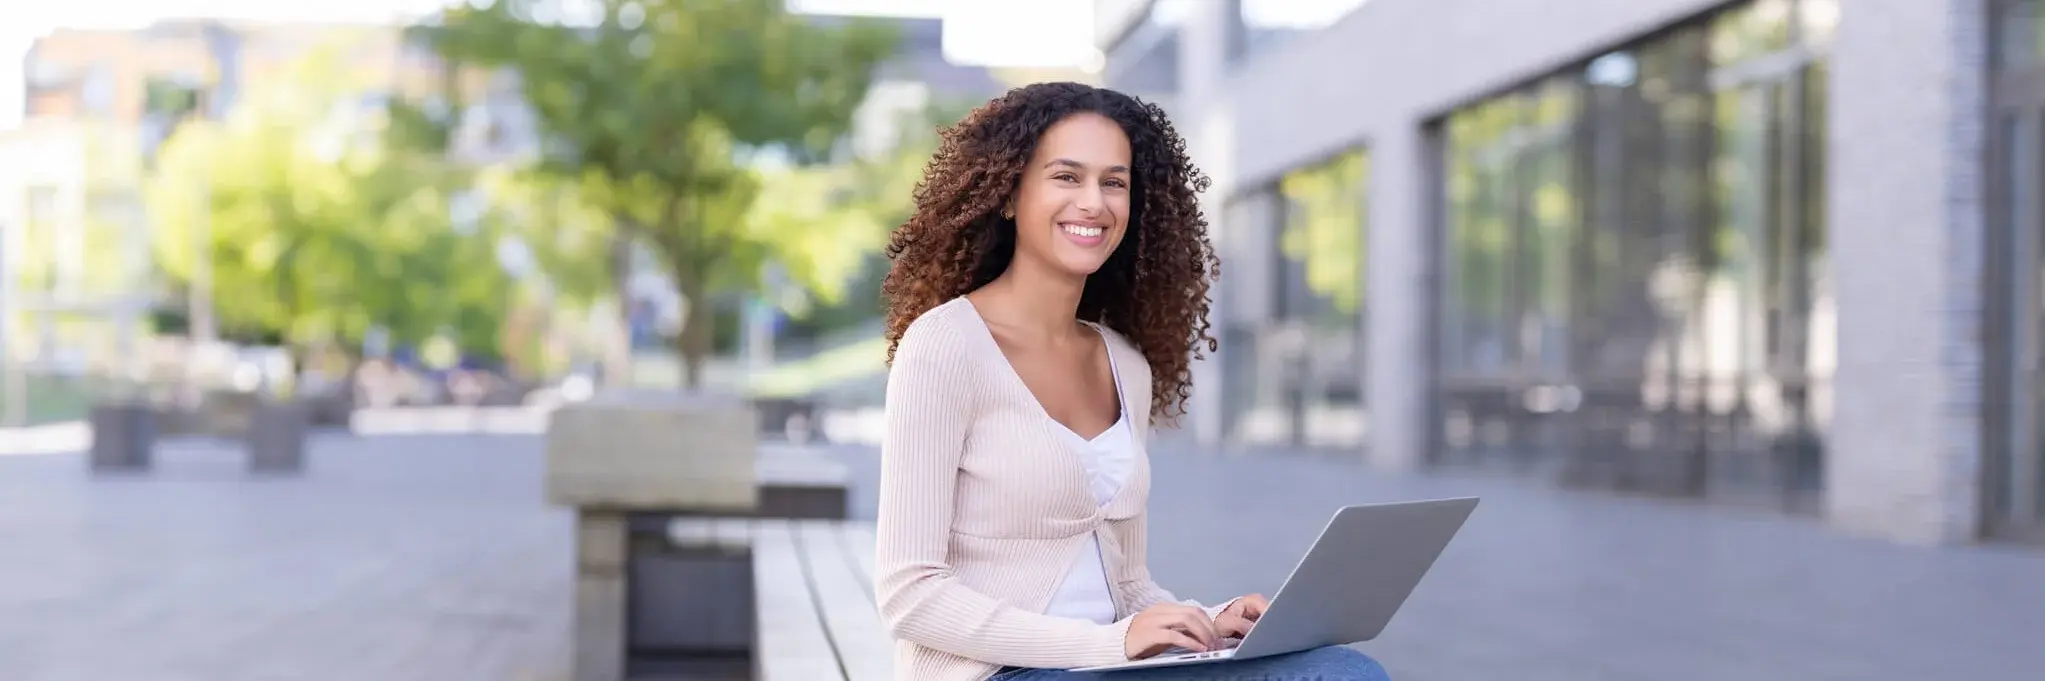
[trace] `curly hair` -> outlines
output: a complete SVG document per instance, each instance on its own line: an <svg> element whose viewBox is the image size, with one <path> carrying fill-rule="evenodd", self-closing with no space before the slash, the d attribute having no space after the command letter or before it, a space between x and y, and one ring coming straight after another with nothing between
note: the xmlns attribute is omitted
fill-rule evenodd
<svg viewBox="0 0 2045 681"><path fill-rule="evenodd" d="M1131 208L1125 240L1086 282L1077 313L1080 319L1098 322L1128 338L1140 350L1152 372L1152 422L1175 422L1184 412L1191 390L1190 362L1219 346L1208 330L1209 289L1220 264L1208 240L1198 197L1210 182L1188 159L1184 143L1160 107L1112 90L1065 82L1018 87L978 108L941 132L941 141L914 192L914 212L892 235L886 252L892 263L881 288L887 303L887 361L891 366L900 340L912 321L936 306L984 286L1004 272L1014 254L1016 225L997 212L1017 190L1023 169L1047 128L1071 115L1091 111L1116 122L1128 138L1132 149Z"/></svg>

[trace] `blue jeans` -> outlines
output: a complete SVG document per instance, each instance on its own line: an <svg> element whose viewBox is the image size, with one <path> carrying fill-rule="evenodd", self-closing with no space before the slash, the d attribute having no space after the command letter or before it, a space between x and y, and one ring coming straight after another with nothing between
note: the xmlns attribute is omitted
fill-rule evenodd
<svg viewBox="0 0 2045 681"><path fill-rule="evenodd" d="M1344 646L1328 646L1294 653L1246 660L1234 660L1201 664L1101 672L1075 672L1053 669L1004 668L987 681L1347 681L1389 681L1389 676L1379 663L1362 652Z"/></svg>

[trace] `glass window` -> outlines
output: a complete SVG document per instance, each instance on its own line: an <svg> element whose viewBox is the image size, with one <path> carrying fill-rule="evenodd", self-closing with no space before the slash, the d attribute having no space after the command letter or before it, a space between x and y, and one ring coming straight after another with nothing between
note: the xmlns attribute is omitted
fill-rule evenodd
<svg viewBox="0 0 2045 681"><path fill-rule="evenodd" d="M1828 407L1832 335L1823 225L1823 67L1792 42L1828 40L1838 12L1837 0L1755 0L1731 7L1450 114L1442 125L1442 288L1438 302L1442 463L1495 461L1582 479L1599 475L1616 487L1690 494L1766 492L1800 505L1816 485L1823 415Z"/></svg>
<svg viewBox="0 0 2045 681"><path fill-rule="evenodd" d="M1718 94L1716 105L1717 155L1711 167L1714 223L1704 242L1708 276L1701 319L1695 320L1702 329L1701 350L1705 355L1703 379L1713 382L1713 397L1723 409L1732 397L1728 391L1740 372L1758 369L1761 357L1757 319L1763 305L1764 256L1769 218L1770 145L1769 88L1752 87Z"/></svg>
<svg viewBox="0 0 2045 681"><path fill-rule="evenodd" d="M1523 257L1526 267L1518 283L1526 311L1517 330L1523 364L1537 374L1553 376L1568 370L1574 272L1579 219L1576 193L1573 138L1578 105L1578 88L1573 80L1556 79L1543 86L1530 101L1532 114L1519 167L1524 189L1518 198L1525 221Z"/></svg>
<svg viewBox="0 0 2045 681"><path fill-rule="evenodd" d="M1443 319L1448 334L1445 363L1454 373L1473 376L1503 372L1509 356L1507 324L1511 248L1515 247L1511 230L1511 155L1506 143L1519 111L1516 99L1502 99L1479 104L1452 117L1447 125L1450 160L1447 166L1449 231L1447 261L1449 287Z"/></svg>
<svg viewBox="0 0 2045 681"><path fill-rule="evenodd" d="M1287 173L1276 185L1282 207L1282 227L1274 232L1278 285L1272 305L1275 318L1264 346L1284 358L1270 377L1284 377L1290 425L1285 428L1296 445L1360 445L1363 439L1362 388L1363 370L1362 327L1365 270L1367 157L1361 149L1344 152L1328 160Z"/></svg>
<svg viewBox="0 0 2045 681"><path fill-rule="evenodd" d="M1800 35L1803 41L1814 45L1825 46L1830 44L1836 31L1841 9L1839 0L1800 0L1798 12Z"/></svg>
<svg viewBox="0 0 2045 681"><path fill-rule="evenodd" d="M2045 23L2045 0L1996 0L1993 17L1995 37L1994 62L1999 69L2018 69L2035 65L2045 53Z"/></svg>
<svg viewBox="0 0 2045 681"><path fill-rule="evenodd" d="M1286 199L1286 221L1279 235L1279 251L1283 256L1283 281L1278 308L1281 315L1291 317L1353 317L1359 313L1363 295L1362 263L1366 261L1363 238L1366 160L1362 151L1351 151L1324 163L1287 174L1280 182L1280 194Z"/></svg>
<svg viewBox="0 0 2045 681"><path fill-rule="evenodd" d="M1792 0L1753 0L1725 10L1714 17L1710 23L1710 59L1716 64L1725 64L1772 53L1789 48Z"/></svg>

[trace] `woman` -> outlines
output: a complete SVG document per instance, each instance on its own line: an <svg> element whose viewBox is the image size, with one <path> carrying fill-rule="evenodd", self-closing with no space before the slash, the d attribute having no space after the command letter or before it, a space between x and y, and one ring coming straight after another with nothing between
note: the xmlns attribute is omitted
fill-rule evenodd
<svg viewBox="0 0 2045 681"><path fill-rule="evenodd" d="M1144 447L1151 425L1180 416L1190 392L1189 364L1201 344L1214 348L1205 320L1208 286L1217 269L1195 193L1206 186L1161 109L1109 90L1058 82L1016 89L973 112L947 131L915 194L916 212L892 237L887 279L889 362L878 524L876 593L882 617L897 640L896 671L903 679L1033 681L1094 677L1063 669L1150 657L1175 647L1202 652L1239 640L1262 612L1266 600L1252 594L1212 608L1178 600L1151 580L1144 556L1149 473ZM1112 673L1107 678L1384 680L1378 664L1352 648L1331 647L1270 658Z"/></svg>

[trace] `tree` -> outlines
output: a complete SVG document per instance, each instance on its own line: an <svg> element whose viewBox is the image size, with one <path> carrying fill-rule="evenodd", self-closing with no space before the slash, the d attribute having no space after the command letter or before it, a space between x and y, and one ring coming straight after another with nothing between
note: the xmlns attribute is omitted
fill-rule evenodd
<svg viewBox="0 0 2045 681"><path fill-rule="evenodd" d="M163 146L147 192L159 267L175 282L191 281L195 230L206 230L214 283L213 305L226 336L261 342L280 342L300 347L330 342L358 348L372 327L384 327L397 344L417 344L445 334L468 354L494 355L497 331L507 310L509 281L496 260L494 235L488 223L456 225L449 206L464 182L461 173L435 154L389 143L373 123L385 111L360 97L332 52L321 51L297 65L298 76L249 93L247 99L220 122L188 122Z"/></svg>
<svg viewBox="0 0 2045 681"><path fill-rule="evenodd" d="M790 320L785 332L798 338L813 337L842 328L868 323L882 316L880 287L888 264L881 250L888 232L908 219L914 208L913 191L938 143L937 129L955 122L973 108L974 102L932 102L918 110L903 112L899 135L887 153L787 173L775 178L785 183L772 191L829 198L808 203L808 210L834 217L809 220L835 220L837 233L846 235L839 248L830 249L830 263L817 263L817 272L828 272L837 284L798 301L778 301ZM800 198L785 203L771 198L762 200L756 211L762 219L790 219L788 214L806 205ZM823 185L805 190L797 188L805 182Z"/></svg>
<svg viewBox="0 0 2045 681"><path fill-rule="evenodd" d="M622 295L630 244L645 243L658 253L687 308L677 347L689 386L697 386L711 343L711 306L719 294L757 289L769 262L791 262L790 271L813 266L815 250L838 239L831 224L750 223L747 212L768 188L754 162L778 156L802 164L831 158L864 98L876 65L894 51L893 32L862 20L828 26L786 13L780 0L597 0L569 4L544 0L486 0L447 10L419 32L447 59L515 71L549 146L540 169L574 183L581 198L611 217L613 284ZM564 20L573 9L587 9L587 21L572 24ZM823 279L798 272L798 280L814 288Z"/></svg>

